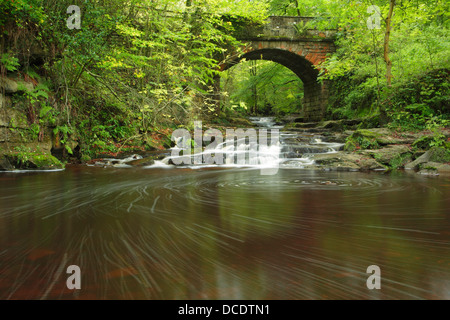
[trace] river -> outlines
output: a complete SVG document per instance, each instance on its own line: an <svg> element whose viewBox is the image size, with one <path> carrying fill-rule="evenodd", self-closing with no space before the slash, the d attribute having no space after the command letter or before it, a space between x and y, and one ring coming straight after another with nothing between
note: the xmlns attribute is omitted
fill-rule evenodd
<svg viewBox="0 0 450 320"><path fill-rule="evenodd" d="M428 177L406 172L385 173L333 172L300 169L296 166L281 166L275 175L263 175L256 167L184 166L155 165L146 167L67 166L66 170L57 172L0 173L0 299L450 299L450 177ZM68 265L79 266L81 273L81 290L69 290L66 285ZM380 268L381 289L370 289L366 286L367 268L373 264Z"/></svg>

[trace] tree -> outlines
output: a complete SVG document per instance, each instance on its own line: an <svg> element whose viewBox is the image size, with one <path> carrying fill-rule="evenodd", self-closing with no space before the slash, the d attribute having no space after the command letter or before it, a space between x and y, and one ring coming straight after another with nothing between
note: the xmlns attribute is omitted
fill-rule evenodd
<svg viewBox="0 0 450 320"><path fill-rule="evenodd" d="M390 0L389 11L386 20L386 28L384 42L384 59L386 63L386 78L388 87L392 86L391 85L392 73L391 68L392 70L392 62L389 57L389 44L391 29L391 24L393 12L395 4L395 0Z"/></svg>

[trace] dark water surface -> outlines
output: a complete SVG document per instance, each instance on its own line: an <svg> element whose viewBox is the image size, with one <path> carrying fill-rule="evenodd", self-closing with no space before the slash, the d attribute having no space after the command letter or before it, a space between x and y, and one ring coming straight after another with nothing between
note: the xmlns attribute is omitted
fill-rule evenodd
<svg viewBox="0 0 450 320"><path fill-rule="evenodd" d="M344 173L282 169L274 176L263 176L256 169L119 169L76 166L61 172L0 174L0 299L328 299L450 299L450 179L446 177L424 177L416 174ZM371 264L381 267L381 290L371 290L366 287L367 269ZM69 290L66 286L68 265L78 265L81 269L81 290Z"/></svg>

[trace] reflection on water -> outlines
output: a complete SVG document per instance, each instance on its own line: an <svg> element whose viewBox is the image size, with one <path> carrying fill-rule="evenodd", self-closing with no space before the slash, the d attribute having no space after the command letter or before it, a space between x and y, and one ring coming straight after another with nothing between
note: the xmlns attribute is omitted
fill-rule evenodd
<svg viewBox="0 0 450 320"><path fill-rule="evenodd" d="M446 178L432 178L403 174L392 175L377 173L338 173L280 169L277 175L262 177L256 169L160 169L129 169L69 167L65 172L0 174L0 299L309 299L450 299L450 180ZM66 267L77 264L81 269L82 289L73 291L66 288ZM366 286L368 265L378 265L381 269L381 290L369 290Z"/></svg>

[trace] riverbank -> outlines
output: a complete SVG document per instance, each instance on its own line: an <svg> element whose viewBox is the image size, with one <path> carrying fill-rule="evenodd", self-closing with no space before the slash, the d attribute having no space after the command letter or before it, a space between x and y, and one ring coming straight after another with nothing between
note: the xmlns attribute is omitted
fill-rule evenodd
<svg viewBox="0 0 450 320"><path fill-rule="evenodd" d="M301 154L293 157L305 157L310 161L295 167L306 170L345 171L384 171L405 169L428 175L450 174L450 128L432 131L402 132L387 128L358 129L368 123L361 120L345 120L314 122L304 123L301 118L292 115L284 119L273 119L272 125L284 134L294 134L289 143L304 143L305 135L318 138L324 143L337 143L339 147L333 147L332 152ZM0 171L29 170L42 170L63 169L65 164L86 165L109 167L134 166L140 167L154 165L156 161L161 161L170 155L172 130L166 128L152 134L139 134L130 139L92 151L91 156L80 153L81 149L87 150L76 141L76 134L70 139L73 151L70 156L64 147L55 148L54 140L47 137L41 142L34 145L20 145L19 140L12 148L0 150ZM224 133L228 129L259 127L245 118L234 118L226 125L210 124L204 123L203 130L214 128ZM169 165L174 163L167 161Z"/></svg>
<svg viewBox="0 0 450 320"><path fill-rule="evenodd" d="M319 133L326 136L329 141L341 142L345 145L337 153L313 155L314 164L307 167L311 169L334 170L339 171L396 170L400 169L415 170L421 174L433 175L442 174L450 174L450 127L433 131L428 130L416 131L397 131L387 127L383 128L357 129L362 126L367 125L367 120L360 120L356 119L350 120L326 121L314 123L295 122L294 118L291 123L287 124L285 129L291 132L302 132Z"/></svg>
<svg viewBox="0 0 450 320"><path fill-rule="evenodd" d="M438 132L425 131L415 132L400 132L386 128L357 129L357 120L347 124L345 130L342 125L342 121L328 121L323 122L303 124L304 128L293 127L290 123L280 130L283 135L291 135L288 142L294 145L304 143L306 135L310 139L320 140L319 146L311 148L301 148L300 154L293 156L298 158L309 159L309 161L295 167L304 170L342 171L375 171L410 170L425 175L450 174L450 129L443 129ZM156 151L145 151L132 156L123 157L119 159L105 157L91 160L86 164L97 166L110 167L131 166L149 166L154 165L156 161L161 161L170 156L170 150L163 149ZM317 148L321 148L320 143L329 144L334 144L331 152L316 152ZM224 132L228 129L237 127L205 125L203 129L214 128ZM173 165L170 160L164 164ZM288 162L293 161L284 159Z"/></svg>

